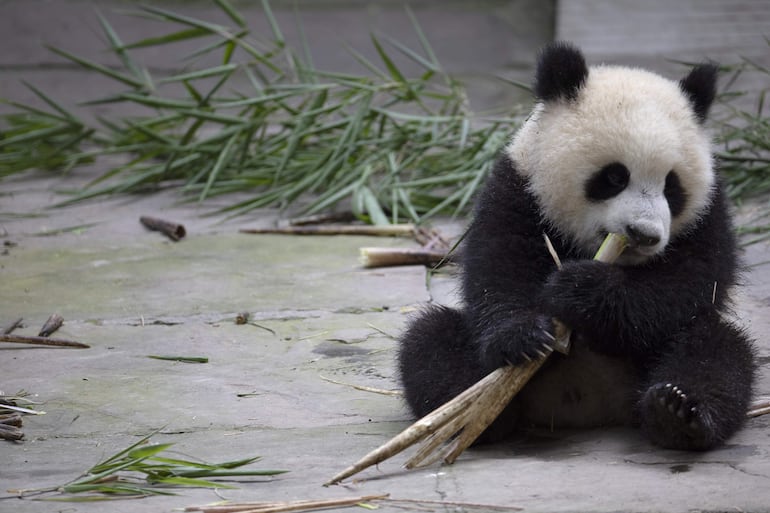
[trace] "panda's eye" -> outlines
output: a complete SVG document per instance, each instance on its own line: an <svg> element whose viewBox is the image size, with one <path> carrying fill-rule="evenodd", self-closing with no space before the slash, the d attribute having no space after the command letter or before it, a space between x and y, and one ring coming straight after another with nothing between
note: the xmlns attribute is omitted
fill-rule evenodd
<svg viewBox="0 0 770 513"><path fill-rule="evenodd" d="M600 201L612 198L622 192L628 186L630 174L626 166L620 163L611 163L602 168L587 181L585 188L586 197L592 201Z"/></svg>
<svg viewBox="0 0 770 513"><path fill-rule="evenodd" d="M687 195L684 190L677 174L673 170L668 173L665 180L664 195L669 205L670 212L672 217L676 217L682 213L687 202Z"/></svg>

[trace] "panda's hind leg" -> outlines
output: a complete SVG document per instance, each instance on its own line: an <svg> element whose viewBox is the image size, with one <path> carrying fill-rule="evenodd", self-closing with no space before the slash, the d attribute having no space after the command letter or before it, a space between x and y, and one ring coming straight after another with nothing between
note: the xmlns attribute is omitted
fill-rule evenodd
<svg viewBox="0 0 770 513"><path fill-rule="evenodd" d="M742 426L750 400L755 370L752 345L745 333L720 318L717 313L698 319L690 329L676 334L670 351L662 357L650 372L646 388L642 393L639 408L642 428L654 443L665 448L693 450L706 450L721 444Z"/></svg>
<svg viewBox="0 0 770 513"><path fill-rule="evenodd" d="M476 350L472 344L471 338L462 311L442 306L428 306L412 319L399 340L398 364L405 400L415 416L421 417L456 396L484 376Z"/></svg>

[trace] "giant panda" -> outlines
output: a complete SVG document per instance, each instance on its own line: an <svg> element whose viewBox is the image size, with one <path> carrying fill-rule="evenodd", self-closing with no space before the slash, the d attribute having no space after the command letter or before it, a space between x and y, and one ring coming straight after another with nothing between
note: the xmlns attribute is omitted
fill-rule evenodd
<svg viewBox="0 0 770 513"><path fill-rule="evenodd" d="M710 139L703 125L715 96L717 69L712 63L699 65L677 83L645 70L605 65L588 68L580 49L559 41L544 48L538 58L534 87L537 105L500 155L480 194L461 249L461 307L430 305L411 320L399 341L398 368L408 406L418 418L444 403L498 367L518 364L552 353L555 318L572 328L572 349L567 357L555 352L481 438L496 441L520 427L585 427L621 424L637 425L653 444L672 449L707 450L724 442L742 425L751 396L755 370L753 346L745 331L724 318L739 269L736 241L722 182L714 167ZM624 234L631 243L616 263L606 264L591 259L609 232ZM549 237L564 266L559 271L545 246L544 234Z"/></svg>

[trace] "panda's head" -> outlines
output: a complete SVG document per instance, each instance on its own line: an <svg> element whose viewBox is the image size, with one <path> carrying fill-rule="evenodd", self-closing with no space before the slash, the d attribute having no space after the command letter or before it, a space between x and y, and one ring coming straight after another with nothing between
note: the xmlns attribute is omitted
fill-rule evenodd
<svg viewBox="0 0 770 513"><path fill-rule="evenodd" d="M592 256L608 232L624 233L632 244L619 263L630 265L638 264L663 253L669 242L695 224L709 206L715 181L710 140L702 125L714 98L717 68L709 64L697 66L678 83L644 70L612 66L587 67L580 51L568 44L554 43L542 52L538 63L534 90L539 102L507 148L507 153L528 181L531 193L537 198L543 218L582 253Z"/></svg>

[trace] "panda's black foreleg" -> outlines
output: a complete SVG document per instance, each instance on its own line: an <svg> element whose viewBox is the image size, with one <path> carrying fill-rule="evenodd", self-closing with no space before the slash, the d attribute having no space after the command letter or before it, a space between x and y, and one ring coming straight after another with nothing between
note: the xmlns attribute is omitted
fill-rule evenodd
<svg viewBox="0 0 770 513"><path fill-rule="evenodd" d="M487 371L481 363L476 345L473 340L463 312L455 309L441 306L429 306L411 321L399 340L398 365L406 403L416 418L422 417L456 396L485 376ZM487 431L480 441L502 439L513 427L513 407L509 407Z"/></svg>
<svg viewBox="0 0 770 513"><path fill-rule="evenodd" d="M693 450L706 450L721 444L741 427L746 418L746 413L751 397L755 371L752 345L746 334L714 313L697 319L691 328L676 335L667 353L654 365L649 374L646 388L640 397L639 410L642 428L654 443L665 448Z"/></svg>

